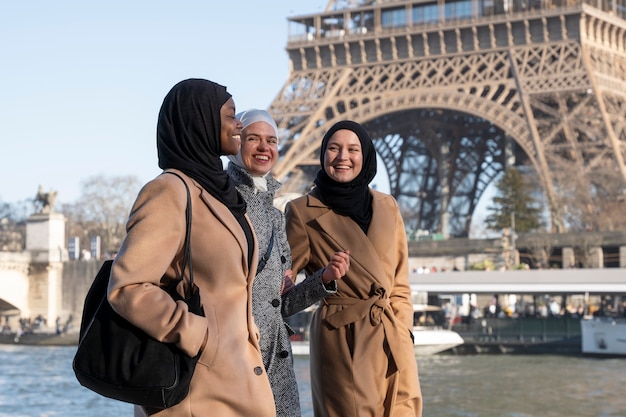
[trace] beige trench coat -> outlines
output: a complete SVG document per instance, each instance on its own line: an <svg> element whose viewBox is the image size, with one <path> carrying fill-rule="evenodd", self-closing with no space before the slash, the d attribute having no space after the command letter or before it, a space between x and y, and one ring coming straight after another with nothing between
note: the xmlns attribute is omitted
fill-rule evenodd
<svg viewBox="0 0 626 417"><path fill-rule="evenodd" d="M128 233L114 262L109 287L109 300L117 312L158 340L174 343L190 356L195 356L199 351L208 328L208 341L196 367L187 398L173 407L162 411L146 410L156 416L170 416L271 417L275 415L273 396L263 365L259 344L259 334L251 313L251 288L256 269L257 249L255 244L252 268L248 268L248 246L243 230L227 207L214 198L193 180L179 172L185 179L191 191L192 205L192 221L191 242L194 279L199 289L206 318L187 312L186 303L176 302L158 286L162 276L174 277L181 266L185 229L186 190L180 179L173 175L163 174L144 186L133 207L127 225Z"/></svg>
<svg viewBox="0 0 626 417"><path fill-rule="evenodd" d="M350 270L344 278L338 281L338 294L326 298L314 314L311 326L311 380L315 416L350 417L421 416L422 401L416 361L411 334L413 322L413 311L408 275L408 251L404 226L396 201L391 196L373 190L373 217L366 236L356 223L348 217L337 215L320 201L315 189L310 193L289 203L286 208L287 234L291 248L294 274L302 269L308 274L325 267L334 251L350 250L351 260Z"/></svg>

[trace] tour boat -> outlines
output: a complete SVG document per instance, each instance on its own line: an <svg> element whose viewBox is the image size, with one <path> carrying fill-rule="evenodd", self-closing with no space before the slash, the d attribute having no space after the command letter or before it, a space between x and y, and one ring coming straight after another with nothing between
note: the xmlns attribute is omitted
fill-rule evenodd
<svg viewBox="0 0 626 417"><path fill-rule="evenodd" d="M414 304L414 324L413 328L414 344L414 349L416 356L422 356L433 355L451 349L464 343L462 337L457 333L451 330L445 328L438 318L442 314L441 307L418 304ZM292 350L294 356L309 355L309 342L308 337L310 320L315 307L296 314L286 320L295 333L291 338Z"/></svg>
<svg viewBox="0 0 626 417"><path fill-rule="evenodd" d="M587 355L626 356L626 318L608 317L586 317L580 320L581 327L582 353Z"/></svg>
<svg viewBox="0 0 626 417"><path fill-rule="evenodd" d="M464 343L463 339L457 332L450 330L445 327L445 319L442 307L424 304L413 304L414 314L414 325L413 329L414 343L414 348L416 356L424 356L433 355L451 349Z"/></svg>

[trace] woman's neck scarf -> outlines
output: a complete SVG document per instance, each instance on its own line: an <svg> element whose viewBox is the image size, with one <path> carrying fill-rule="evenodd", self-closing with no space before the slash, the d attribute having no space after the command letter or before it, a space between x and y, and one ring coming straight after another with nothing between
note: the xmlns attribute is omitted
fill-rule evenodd
<svg viewBox="0 0 626 417"><path fill-rule="evenodd" d="M236 218L241 219L247 210L245 202L224 170L221 158L221 124L220 109L232 97L224 86L204 79L189 79L180 82L174 86L166 96L159 113L157 128L157 144L159 167L163 169L175 168L181 171L199 183L207 192L227 206Z"/></svg>
<svg viewBox="0 0 626 417"><path fill-rule="evenodd" d="M314 181L320 194L322 201L337 213L348 216L354 220L366 234L372 218L372 198L369 188L369 184L375 177L377 168L376 153L372 140L365 128L356 122L345 120L334 124L323 138L320 151L320 163L322 167L318 172ZM350 130L357 135L361 144L363 159L362 171L350 182L346 183L338 182L330 178L324 169L324 157L329 140L336 131L344 129Z"/></svg>

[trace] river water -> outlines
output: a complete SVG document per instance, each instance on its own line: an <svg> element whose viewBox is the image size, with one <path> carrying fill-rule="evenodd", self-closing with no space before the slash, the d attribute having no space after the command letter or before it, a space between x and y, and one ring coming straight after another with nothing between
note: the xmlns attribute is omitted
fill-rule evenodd
<svg viewBox="0 0 626 417"><path fill-rule="evenodd" d="M430 357L419 357L418 362L424 399L424 417L626 417L626 359L598 359L559 356L473 355L464 356L439 355ZM80 386L74 376L71 365L75 347L48 347L13 345L0 345L0 417L132 417L132 406L102 397ZM304 417L312 417L307 357L298 357L295 361Z"/></svg>

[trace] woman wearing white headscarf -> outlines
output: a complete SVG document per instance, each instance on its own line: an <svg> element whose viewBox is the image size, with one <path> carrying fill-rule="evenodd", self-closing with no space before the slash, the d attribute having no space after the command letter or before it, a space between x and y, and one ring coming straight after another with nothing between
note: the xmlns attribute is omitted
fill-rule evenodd
<svg viewBox="0 0 626 417"><path fill-rule="evenodd" d="M253 315L261 333L260 345L264 363L273 392L278 417L301 416L288 327L283 320L283 316L288 316L300 311L337 290L335 280L340 278L347 269L348 256L343 253L335 255L327 267L314 274L305 281L293 287L282 297L284 277L291 284L291 257L285 231L284 214L273 205L274 196L281 184L268 173L278 160L278 129L271 115L263 110L252 109L236 115L242 124L241 140L242 146L238 155L228 157L230 161L227 172L247 204L247 212L252 222L259 246L259 263L252 290L252 301Z"/></svg>

